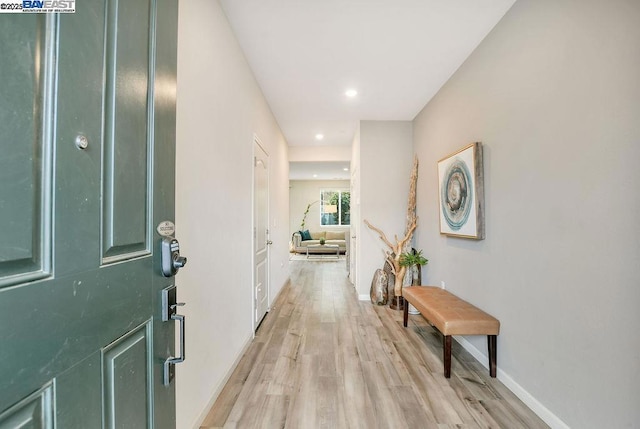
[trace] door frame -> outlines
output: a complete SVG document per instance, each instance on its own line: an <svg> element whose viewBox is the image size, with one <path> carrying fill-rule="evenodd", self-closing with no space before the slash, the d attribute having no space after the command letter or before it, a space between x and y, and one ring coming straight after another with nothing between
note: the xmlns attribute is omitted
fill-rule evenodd
<svg viewBox="0 0 640 429"><path fill-rule="evenodd" d="M256 284L256 255L255 251L258 238L255 233L256 227L256 208L255 199L256 195L255 180L255 171L256 145L270 158L269 152L267 151L256 133L254 132L252 146L252 190L251 194L252 230L252 240L251 265L252 269L251 280L251 325L254 338L255 334L261 320L257 320L256 313L257 309ZM270 301L271 297L270 284L270 246L266 244L266 275L265 273L267 308L267 312L270 311ZM267 188L266 192L267 196L266 215L266 239L268 240L270 236L269 225L270 227L270 213L269 209L270 193L270 166L267 162Z"/></svg>
<svg viewBox="0 0 640 429"><path fill-rule="evenodd" d="M345 238L349 240L348 265L349 263L348 277L350 281L358 291L358 279L357 275L358 269L358 255L359 247L357 242L359 233L360 206L359 187L357 168L352 168L350 183L351 201L351 205L350 209L351 217L350 227L348 232L349 236Z"/></svg>

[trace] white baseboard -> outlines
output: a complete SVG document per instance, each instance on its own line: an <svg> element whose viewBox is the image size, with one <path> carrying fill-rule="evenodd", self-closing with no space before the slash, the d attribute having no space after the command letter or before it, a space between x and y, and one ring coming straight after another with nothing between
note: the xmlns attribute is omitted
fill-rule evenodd
<svg viewBox="0 0 640 429"><path fill-rule="evenodd" d="M236 357L233 364L211 395L210 399L192 427L195 429L199 429L206 418L211 408L217 399L238 365L241 359L247 351L253 340L253 334L247 338L240 352Z"/></svg>
<svg viewBox="0 0 640 429"><path fill-rule="evenodd" d="M498 366L497 371L497 379L501 382L531 409L537 415L547 424L553 429L570 429L570 427L554 414L514 380ZM488 370L488 357L482 353L468 341L464 337L454 336L455 340L477 360Z"/></svg>

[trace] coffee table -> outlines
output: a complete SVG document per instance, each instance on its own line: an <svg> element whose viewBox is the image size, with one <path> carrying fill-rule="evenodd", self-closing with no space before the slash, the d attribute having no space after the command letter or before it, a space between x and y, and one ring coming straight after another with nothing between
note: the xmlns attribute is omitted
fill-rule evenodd
<svg viewBox="0 0 640 429"><path fill-rule="evenodd" d="M315 245L310 245L306 247L306 255L307 259L314 257L322 258L326 256L339 258L339 252L340 246L333 244L323 244L325 245L317 244L313 244ZM310 250L317 251L310 254ZM333 253L335 250L335 256Z"/></svg>

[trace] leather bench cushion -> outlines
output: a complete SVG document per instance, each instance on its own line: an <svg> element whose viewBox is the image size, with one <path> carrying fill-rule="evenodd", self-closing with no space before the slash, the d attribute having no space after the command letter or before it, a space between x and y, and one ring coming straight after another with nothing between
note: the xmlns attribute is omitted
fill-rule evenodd
<svg viewBox="0 0 640 429"><path fill-rule="evenodd" d="M440 288L432 286L403 287L403 297L408 301L431 323L444 335L499 335L500 323L497 319L481 310L471 304Z"/></svg>

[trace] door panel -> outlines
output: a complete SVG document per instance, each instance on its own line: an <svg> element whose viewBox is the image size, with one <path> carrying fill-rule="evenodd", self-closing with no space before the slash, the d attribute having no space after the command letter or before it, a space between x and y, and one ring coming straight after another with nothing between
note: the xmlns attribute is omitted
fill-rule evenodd
<svg viewBox="0 0 640 429"><path fill-rule="evenodd" d="M51 88L45 85L46 56L51 47L46 44L47 37L53 30L52 26L47 24L43 16L20 16L18 20L9 15L3 15L0 19L0 40L15 39L15 43L0 43L0 56L3 60L0 69L0 79L3 83L0 93L2 99L15 100L15 104L0 103L0 139L10 150L4 152L0 160L0 203L4 227L0 257L0 288L48 275L51 243L47 222L50 216L50 207L44 203L50 199L50 177L47 167L51 155L49 142L50 136L43 126L45 121L43 107L51 98Z"/></svg>
<svg viewBox="0 0 640 429"><path fill-rule="evenodd" d="M50 382L50 378L28 372L20 362L37 353L35 344L26 345L22 330L17 330L23 320L33 322L30 318L44 307L25 307L22 301L31 298L21 285L25 282L47 277L50 271L51 237L50 233L52 172L49 167L51 163L52 111L49 107L53 102L52 61L54 49L55 21L49 16L19 16L17 20L9 15L0 15L0 36L5 43L0 43L0 56L14 59L0 63L0 77L12 83L0 89L0 117L3 121L0 131L0 176L0 223L6 226L7 239L0 239L0 282L5 288L0 289L0 337L4 341L0 350L0 383L0 413ZM33 381L29 386L20 382L23 373ZM45 348L50 344L46 341L41 345Z"/></svg>
<svg viewBox="0 0 640 429"><path fill-rule="evenodd" d="M268 220L268 187L269 159L267 154L256 139L254 143L254 256L254 330L266 314L268 310L269 279L268 264L269 249L268 245L269 241Z"/></svg>
<svg viewBox="0 0 640 429"><path fill-rule="evenodd" d="M256 289L255 293L257 306L256 307L256 322L259 323L265 315L268 309L268 293L267 277L268 275L267 258L260 260L257 264L255 269L256 273ZM267 252L266 248L263 252Z"/></svg>
<svg viewBox="0 0 640 429"><path fill-rule="evenodd" d="M103 226L104 262L111 262L136 256L148 252L148 168L149 148L147 144L136 144L147 140L149 60L150 18L150 3L144 0L132 1L107 0L106 32L107 46L106 56L105 123L104 197Z"/></svg>
<svg viewBox="0 0 640 429"><path fill-rule="evenodd" d="M30 428L37 429L53 429L54 414L53 385L49 384L22 401L11 409L0 415L0 429Z"/></svg>
<svg viewBox="0 0 640 429"><path fill-rule="evenodd" d="M173 354L174 322L161 322L160 290L176 281L160 275L159 237L154 226L163 220L174 220L175 98L176 0L129 0L124 2L89 0L74 14L48 14L0 15L0 56L14 60L0 62L0 78L9 83L0 89L0 147L0 223L12 232L0 244L0 428L15 426L13 416L39 410L32 427L55 427L88 429L114 426L175 428L175 386L162 386L163 361ZM83 150L75 145L80 135L89 143ZM39 419L51 411L55 402L55 417ZM155 70L161 70L162 82L155 81ZM42 405L23 407L37 400Z"/></svg>
<svg viewBox="0 0 640 429"><path fill-rule="evenodd" d="M150 341L151 322L150 321L111 344L103 350L102 357L104 400L104 416L105 428L111 429L128 427L141 429L150 427L151 392L148 386L151 378L150 371L151 366Z"/></svg>

